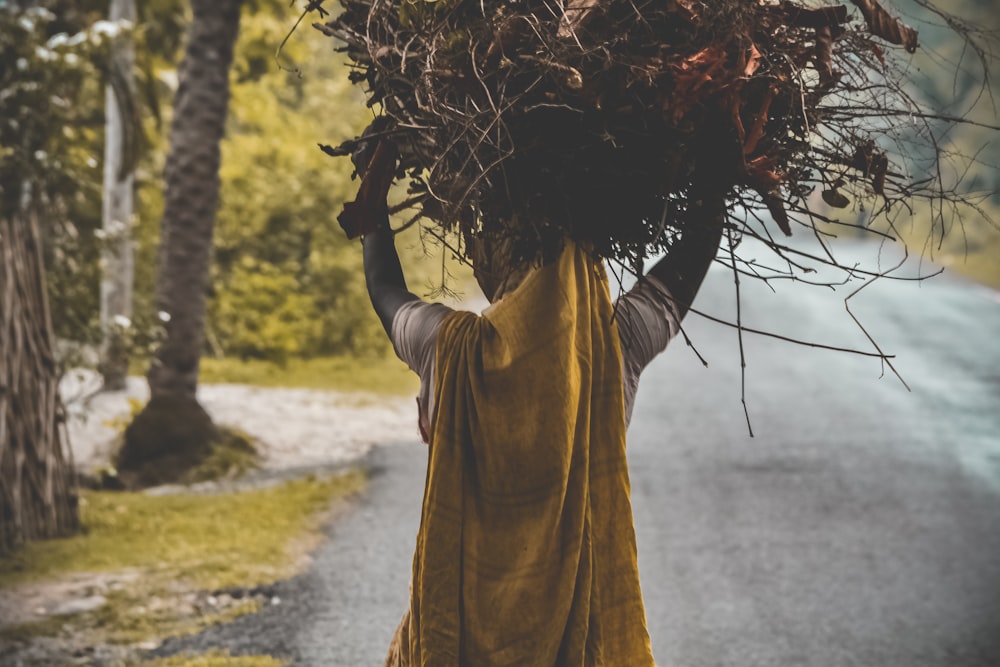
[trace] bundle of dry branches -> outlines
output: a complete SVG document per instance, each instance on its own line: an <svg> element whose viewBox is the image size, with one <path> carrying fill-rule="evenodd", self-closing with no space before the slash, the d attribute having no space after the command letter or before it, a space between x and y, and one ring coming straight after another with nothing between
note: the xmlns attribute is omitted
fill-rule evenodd
<svg viewBox="0 0 1000 667"><path fill-rule="evenodd" d="M911 177L886 146L892 142L896 116L931 122L904 87L892 56L917 49L917 33L894 18L874 0L852 0L857 12L843 5L813 6L787 0L509 0L341 0L343 11L333 17L315 0L308 6L326 20L314 26L339 41L353 63L352 80L363 85L379 115L367 134L326 150L335 155L352 154L377 139L391 138L400 151L398 178L407 179L414 214L449 230L512 236L521 255L532 259L548 240L565 234L593 245L599 254L636 266L648 255L665 249L686 226L700 224L688 215L692 194L710 190L728 198L729 211L749 211L742 221L729 217L733 234L756 236L782 255L785 247L772 236L772 224L787 236L795 223L810 225L817 219L808 195L818 190L829 207L845 207L858 198L876 202L872 210L921 197L941 201L955 195L935 178ZM758 210L767 225L749 225Z"/></svg>

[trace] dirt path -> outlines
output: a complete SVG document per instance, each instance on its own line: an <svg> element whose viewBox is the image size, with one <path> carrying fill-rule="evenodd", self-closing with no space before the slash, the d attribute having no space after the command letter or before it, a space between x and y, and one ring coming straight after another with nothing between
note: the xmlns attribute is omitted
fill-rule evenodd
<svg viewBox="0 0 1000 667"><path fill-rule="evenodd" d="M418 439L413 398L389 397L374 394L286 388L266 388L229 384L199 386L198 398L216 422L243 430L257 441L262 453L261 468L274 471L351 463L362 458L375 443ZM82 371L69 374L61 389L68 403L70 445L76 466L87 473L106 465L130 413L130 401L144 403L148 398L148 388L143 378L129 378L127 391L91 394L99 379L91 372Z"/></svg>

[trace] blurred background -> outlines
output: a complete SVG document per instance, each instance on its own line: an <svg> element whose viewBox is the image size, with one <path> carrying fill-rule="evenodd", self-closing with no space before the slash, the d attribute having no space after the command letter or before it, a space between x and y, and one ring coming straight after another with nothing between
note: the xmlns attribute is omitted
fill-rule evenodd
<svg viewBox="0 0 1000 667"><path fill-rule="evenodd" d="M170 322L158 302L170 132L194 4L185 0L0 2L0 219L8 242L27 228L36 232L0 258L1 376L0 500L6 522L0 547L0 664L200 665L367 664L382 651L402 604L422 472L419 449L372 453L372 446L416 441L414 376L395 358L367 299L359 243L346 240L335 217L356 192L350 161L321 151L356 135L372 120L360 86L350 84L346 59L301 16L309 3L251 0L239 3L214 224L201 242L210 257L197 399L237 443L165 492L121 491L115 461L128 426L150 397L144 376ZM836 250L875 271L906 261L899 278L946 274L920 282L878 280L851 302L865 329L856 325L843 300L865 283L853 279L836 291L805 285L744 285L738 313L725 251L695 308L712 317L812 343L874 351L868 335L890 356L910 391L878 360L760 337L742 347L731 327L692 314L688 334L709 371L680 339L644 376L631 433L643 582L660 591L648 603L657 654L687 665L916 665L996 667L1000 633L997 519L1000 514L1000 342L1000 153L993 53L983 63L922 2L898 2L893 8L921 34L921 49L903 61L905 75L928 108L973 122L942 127L934 141L944 157L939 176L975 206L960 217L939 217L931 205L893 213L892 222L872 221L861 203L837 211ZM468 271L441 241L415 225L397 238L408 283L419 296L478 309L485 304ZM1000 13L994 0L950 0L946 9L995 38ZM330 547L330 506L348 507L366 487L365 509ZM108 218L111 187L133 203ZM897 569L878 558L880 539L889 553L906 553ZM20 525L21 491L40 507ZM701 529L685 536L674 529L693 516ZM767 251L748 243L736 251L746 259ZM42 329L17 329L17 312ZM801 232L792 241L807 249L814 240ZM926 150L929 137L916 135L913 150ZM18 283L36 257L35 279ZM889 242L865 229L870 226L902 241ZM836 539L811 530L832 524Z"/></svg>

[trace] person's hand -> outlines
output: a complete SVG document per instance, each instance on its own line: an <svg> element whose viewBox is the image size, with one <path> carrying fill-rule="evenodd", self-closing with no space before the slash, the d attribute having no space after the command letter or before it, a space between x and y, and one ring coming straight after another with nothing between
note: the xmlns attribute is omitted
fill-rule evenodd
<svg viewBox="0 0 1000 667"><path fill-rule="evenodd" d="M366 164L359 164L360 160L355 161L356 168L363 173L358 195L354 201L345 203L343 211L338 217L338 221L350 240L370 233L387 223L387 197L389 189L394 179L398 154L395 144L387 140L380 140L369 161L365 158Z"/></svg>

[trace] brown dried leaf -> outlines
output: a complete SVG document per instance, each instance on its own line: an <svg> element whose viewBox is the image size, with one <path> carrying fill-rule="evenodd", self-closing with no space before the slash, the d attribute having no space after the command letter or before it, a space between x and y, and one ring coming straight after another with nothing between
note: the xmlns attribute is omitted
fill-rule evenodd
<svg viewBox="0 0 1000 667"><path fill-rule="evenodd" d="M744 76L748 77L754 74L760 66L760 62L762 58L762 54L753 43L751 43L747 60L744 70Z"/></svg>
<svg viewBox="0 0 1000 667"><path fill-rule="evenodd" d="M786 236L791 236L790 221L784 206L784 202L780 195L775 193L765 193L763 197L764 202L778 227Z"/></svg>
<svg viewBox="0 0 1000 667"><path fill-rule="evenodd" d="M894 44L901 45L910 53L914 53L918 45L918 35L917 31L907 26L897 19L893 18L885 9L880 6L876 0L852 0L853 4L859 7L868 25L869 31L873 34Z"/></svg>
<svg viewBox="0 0 1000 667"><path fill-rule="evenodd" d="M764 137L764 131L769 115L770 107L776 91L773 86L767 90L761 103L760 108L754 117L754 122L749 134L744 143L744 155L750 155L756 148L759 142Z"/></svg>
<svg viewBox="0 0 1000 667"><path fill-rule="evenodd" d="M714 82L721 88L721 82L716 81L716 76L721 72L727 72L727 55L723 47L718 45L712 45L684 59L674 67L674 85L670 102L675 122L680 120L688 111L699 103L704 89Z"/></svg>
<svg viewBox="0 0 1000 667"><path fill-rule="evenodd" d="M776 170L773 157L762 155L747 163L746 181L748 185L760 195L769 212L781 231L787 236L791 235L789 219L779 187L783 179L783 175Z"/></svg>
<svg viewBox="0 0 1000 667"><path fill-rule="evenodd" d="M835 208L845 208L850 204L850 200L844 195L836 189L831 189L829 190L824 190L821 194L823 200L829 205Z"/></svg>
<svg viewBox="0 0 1000 667"><path fill-rule="evenodd" d="M865 176L871 176L873 189L877 194L884 195L885 182L889 164L887 155L875 147L874 142L869 141L857 147L851 165Z"/></svg>
<svg viewBox="0 0 1000 667"><path fill-rule="evenodd" d="M766 155L762 155L748 162L746 171L748 184L754 189L760 192L767 192L772 190L779 186L783 178L778 172L775 167L773 157Z"/></svg>
<svg viewBox="0 0 1000 667"><path fill-rule="evenodd" d="M830 26L824 26L816 29L815 60L815 66L819 74L821 85L826 85L836 80L836 76L833 67L832 57L833 49L833 34Z"/></svg>
<svg viewBox="0 0 1000 667"><path fill-rule="evenodd" d="M575 35L576 28L583 23L592 11L598 4L599 0L567 0L560 22L557 32L557 36L561 38L567 38Z"/></svg>

